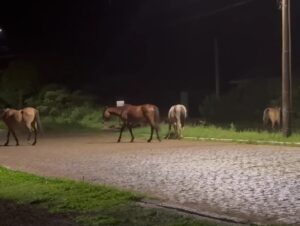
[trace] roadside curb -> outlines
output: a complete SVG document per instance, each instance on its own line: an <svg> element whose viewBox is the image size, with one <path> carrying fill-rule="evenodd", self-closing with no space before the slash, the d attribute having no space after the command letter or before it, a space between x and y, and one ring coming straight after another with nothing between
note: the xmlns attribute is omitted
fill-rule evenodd
<svg viewBox="0 0 300 226"><path fill-rule="evenodd" d="M220 138L212 138L194 137L184 137L184 139L196 140L205 141L213 141L230 142L246 143L259 144L267 144L282 145L299 146L300 146L300 142L289 142L271 141L266 141L256 140L238 139Z"/></svg>
<svg viewBox="0 0 300 226"><path fill-rule="evenodd" d="M154 200L142 200L137 203L139 203L147 207L157 208L161 208L175 211L179 213L201 218L209 220L216 221L228 224L229 225L237 225L235 226L242 225L254 225L248 221L247 220L235 217L231 217L224 215L222 215L205 211L206 212L200 212L193 209L188 208L177 205L166 203L159 202Z"/></svg>

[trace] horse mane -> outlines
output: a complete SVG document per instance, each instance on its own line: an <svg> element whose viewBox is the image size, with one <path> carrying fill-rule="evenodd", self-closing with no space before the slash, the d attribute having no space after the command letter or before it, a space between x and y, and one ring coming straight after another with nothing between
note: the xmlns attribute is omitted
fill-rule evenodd
<svg viewBox="0 0 300 226"><path fill-rule="evenodd" d="M125 105L118 107L110 107L106 108L104 112L108 111L109 113L116 116L120 116L124 110L125 110L130 106L132 105L129 104L125 104Z"/></svg>

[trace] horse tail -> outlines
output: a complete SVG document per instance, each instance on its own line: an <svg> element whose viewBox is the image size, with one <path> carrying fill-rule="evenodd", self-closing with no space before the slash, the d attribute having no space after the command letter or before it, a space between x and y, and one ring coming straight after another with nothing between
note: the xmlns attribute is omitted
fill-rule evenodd
<svg viewBox="0 0 300 226"><path fill-rule="evenodd" d="M37 124L38 129L37 127L37 129L42 133L43 133L43 129L40 118L39 111L37 110L35 111L36 115L35 113L35 117Z"/></svg>
<svg viewBox="0 0 300 226"><path fill-rule="evenodd" d="M181 122L182 128L184 127L186 118L187 118L187 110L185 106L183 105L181 105L181 115L180 113L181 120L180 118Z"/></svg>
<svg viewBox="0 0 300 226"><path fill-rule="evenodd" d="M268 122L269 118L269 108L266 108L263 113L263 123L265 126Z"/></svg>

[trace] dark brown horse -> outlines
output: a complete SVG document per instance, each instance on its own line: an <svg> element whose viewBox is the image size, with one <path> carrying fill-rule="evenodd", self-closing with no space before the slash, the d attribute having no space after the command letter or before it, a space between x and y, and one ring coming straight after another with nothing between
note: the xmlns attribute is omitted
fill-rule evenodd
<svg viewBox="0 0 300 226"><path fill-rule="evenodd" d="M279 107L274 107L276 108L268 107L270 108L266 108L263 113L263 123L265 127L266 127L269 122L271 122L272 129L274 129L276 124L279 129L281 122L281 108Z"/></svg>
<svg viewBox="0 0 300 226"><path fill-rule="evenodd" d="M26 107L26 108L19 110L7 108L8 109L1 109L0 112L0 117L4 122L8 128L6 144L5 142L4 146L8 145L10 136L10 133L12 133L15 139L16 143L16 145L20 145L17 137L15 131L18 128L27 128L29 132L28 137L28 142L31 138L31 135L33 131L35 136L32 145L35 145L37 141L37 131L38 127L41 131L41 125L39 115L39 113L37 109L30 107Z"/></svg>
<svg viewBox="0 0 300 226"><path fill-rule="evenodd" d="M160 142L159 132L158 134L159 126L159 110L157 106L149 104L140 105L136 106L127 104L121 107L110 107L106 109L103 113L103 119L108 120L112 114L113 115L117 116L123 121L118 140L119 143L121 140L122 134L126 126L129 130L131 135L131 142L135 141L134 140L134 136L132 130L132 129L136 124L140 123L144 123L144 122L149 124L151 128L151 134L149 140L148 138L148 142L151 142L153 136L153 132L155 129L157 137L157 138Z"/></svg>

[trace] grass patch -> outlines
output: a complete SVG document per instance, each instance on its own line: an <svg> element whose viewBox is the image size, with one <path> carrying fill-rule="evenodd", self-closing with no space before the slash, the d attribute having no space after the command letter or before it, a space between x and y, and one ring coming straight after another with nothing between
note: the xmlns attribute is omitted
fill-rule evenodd
<svg viewBox="0 0 300 226"><path fill-rule="evenodd" d="M9 170L0 166L0 200L8 200L19 205L23 205L32 206L45 209L52 213L70 213L75 221L80 225L87 226L105 225L128 226L140 225L147 226L157 225L168 226L212 226L217 224L201 221L177 215L172 212L159 209L153 209L141 207L136 201L140 200L143 196L132 193L118 190L110 187L94 185L86 183L40 177L25 173Z"/></svg>
<svg viewBox="0 0 300 226"><path fill-rule="evenodd" d="M246 140L248 140L245 142L252 142L256 143L258 141L262 141L260 142L267 141L286 142L290 142L295 143L300 142L300 134L296 133L295 133L291 136L287 138L282 136L283 135L279 132L271 132L263 131L247 130L239 131L237 130L233 127L226 129L219 127L214 126L204 127L189 127L189 126L185 129L184 134L184 136L188 137L205 138L228 139L232 139L233 141Z"/></svg>
<svg viewBox="0 0 300 226"><path fill-rule="evenodd" d="M2 168L0 168L0 197L4 199L15 200L20 203L39 204L54 212L71 211L91 211L100 210L118 205L131 200L137 199L139 197L128 192L121 192L115 189L103 186L101 187L80 182L76 182L65 180L51 179L13 171Z"/></svg>
<svg viewBox="0 0 300 226"><path fill-rule="evenodd" d="M99 112L95 111L83 116L79 115L77 118L73 116L73 117L68 118L67 116L56 116L58 117L47 116L41 117L41 120L44 131L48 133L48 132L52 133L53 132L71 133L78 132L100 132L103 127L103 122L101 119L101 115Z"/></svg>
<svg viewBox="0 0 300 226"><path fill-rule="evenodd" d="M237 130L233 124L232 124L227 127L207 126L199 126L195 127L187 125L184 129L183 133L184 137L188 137L198 139L208 139L206 140L215 139L226 140L235 142L244 143L258 144L263 143L267 143L276 142L273 144L280 144L281 141L283 145L284 144L295 145L300 145L300 133L293 133L289 138L283 137L282 132L273 132L252 130L248 129L249 130L240 130L242 131ZM142 127L134 129L134 134L136 137L145 138L149 137L150 133L150 127ZM163 137L167 134L168 126L163 123L160 127L160 136ZM126 137L130 136L128 132L124 133Z"/></svg>
<svg viewBox="0 0 300 226"><path fill-rule="evenodd" d="M102 131L102 124L100 121L97 125L96 123L92 126L90 126L78 123L58 122L60 121L50 120L52 121L44 120L42 122L43 129L45 133L73 133L100 132Z"/></svg>

